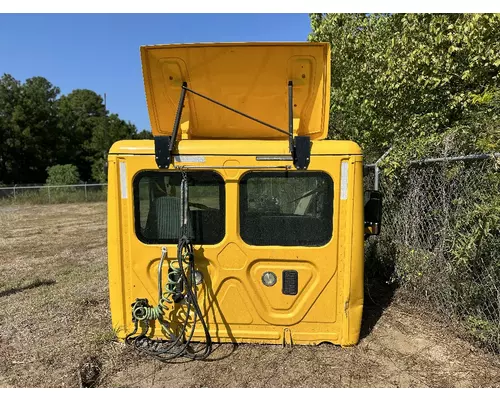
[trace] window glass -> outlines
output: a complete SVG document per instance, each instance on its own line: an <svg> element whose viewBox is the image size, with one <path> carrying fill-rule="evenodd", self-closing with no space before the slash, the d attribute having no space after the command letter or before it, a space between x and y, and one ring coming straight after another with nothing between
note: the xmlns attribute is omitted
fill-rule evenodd
<svg viewBox="0 0 500 400"><path fill-rule="evenodd" d="M252 172L244 175L240 183L240 235L246 243L254 245L307 246L320 246L326 244L332 237L333 203L333 182L328 174L320 172Z"/></svg>
<svg viewBox="0 0 500 400"><path fill-rule="evenodd" d="M136 234L141 241L148 243L177 243L181 235L181 227L180 212L181 208L180 187L182 177L180 172L164 172L148 171L138 174L134 181L135 222ZM224 180L214 172L204 171L188 172L189 192L189 212L188 235L194 244L214 244L220 242L224 237L225 229Z"/></svg>

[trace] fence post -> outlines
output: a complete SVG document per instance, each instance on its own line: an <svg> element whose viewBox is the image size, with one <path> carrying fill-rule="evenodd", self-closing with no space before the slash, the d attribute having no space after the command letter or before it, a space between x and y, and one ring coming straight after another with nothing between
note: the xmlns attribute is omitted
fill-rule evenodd
<svg viewBox="0 0 500 400"><path fill-rule="evenodd" d="M49 204L51 201L50 190L50 186L48 186L48 196Z"/></svg>
<svg viewBox="0 0 500 400"><path fill-rule="evenodd" d="M87 184L88 183L84 182L85 197L85 201L87 201Z"/></svg>
<svg viewBox="0 0 500 400"><path fill-rule="evenodd" d="M16 185L18 184L15 184L14 187L14 192L13 190L14 195L14 199L16 199Z"/></svg>

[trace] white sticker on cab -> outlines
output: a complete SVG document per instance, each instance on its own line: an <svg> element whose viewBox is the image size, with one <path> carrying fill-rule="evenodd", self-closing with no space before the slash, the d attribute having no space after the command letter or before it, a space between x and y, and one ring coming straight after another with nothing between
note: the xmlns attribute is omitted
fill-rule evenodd
<svg viewBox="0 0 500 400"><path fill-rule="evenodd" d="M121 198L123 199L127 199L128 197L128 186L127 182L126 163L124 162L119 162L120 166L119 170L120 178Z"/></svg>
<svg viewBox="0 0 500 400"><path fill-rule="evenodd" d="M346 161L342 161L341 164L341 191L340 196L341 200L346 200L348 196L348 162Z"/></svg>

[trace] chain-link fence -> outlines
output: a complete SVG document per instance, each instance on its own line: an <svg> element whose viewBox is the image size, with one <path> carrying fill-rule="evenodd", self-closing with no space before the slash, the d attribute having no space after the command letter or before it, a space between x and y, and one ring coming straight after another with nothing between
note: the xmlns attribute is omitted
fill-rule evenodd
<svg viewBox="0 0 500 400"><path fill-rule="evenodd" d="M500 158L496 155L475 155L441 159L429 159L411 163L404 171L391 178L381 169L379 181L384 198L382 231L379 237L370 239L367 245L367 276L380 274L397 282L406 294L416 301L424 300L452 322L459 324L470 338L493 351L500 352ZM373 187L375 170L373 166L368 168L365 178L365 188Z"/></svg>
<svg viewBox="0 0 500 400"><path fill-rule="evenodd" d="M107 184L95 183L83 183L74 185L49 185L27 184L4 187L0 187L0 203L27 204L61 203L78 202L105 201L107 196Z"/></svg>

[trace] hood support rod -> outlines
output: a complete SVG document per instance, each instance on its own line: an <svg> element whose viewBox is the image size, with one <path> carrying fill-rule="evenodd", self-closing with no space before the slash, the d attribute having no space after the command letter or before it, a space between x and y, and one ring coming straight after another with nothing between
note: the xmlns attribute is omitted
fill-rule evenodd
<svg viewBox="0 0 500 400"><path fill-rule="evenodd" d="M187 82L183 82L178 106L171 136L155 136L155 158L159 168L169 168L172 160L172 154L175 145L185 100L186 92L189 92L226 109L289 136L289 149L293 159L294 165L297 169L307 169L310 158L310 136L293 136L293 81L288 81L288 104L289 112L288 116L289 122L288 126L289 130L288 132L235 109L188 88Z"/></svg>

